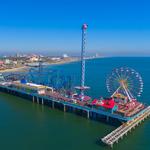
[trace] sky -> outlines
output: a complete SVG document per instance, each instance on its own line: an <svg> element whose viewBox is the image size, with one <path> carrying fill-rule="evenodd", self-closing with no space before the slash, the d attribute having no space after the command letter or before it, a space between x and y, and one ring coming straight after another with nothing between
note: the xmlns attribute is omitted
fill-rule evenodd
<svg viewBox="0 0 150 150"><path fill-rule="evenodd" d="M84 22L88 24L86 50L88 55L98 53L102 55L115 56L150 56L150 8L149 10L150 0L0 0L0 54L19 53L38 53L54 55L53 54L59 55L57 54L67 53L71 55L77 55L80 53L81 45L81 26Z"/></svg>

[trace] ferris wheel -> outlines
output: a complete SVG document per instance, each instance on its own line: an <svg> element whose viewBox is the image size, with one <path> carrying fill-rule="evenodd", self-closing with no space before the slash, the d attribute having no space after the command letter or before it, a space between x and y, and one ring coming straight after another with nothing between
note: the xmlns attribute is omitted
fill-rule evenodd
<svg viewBox="0 0 150 150"><path fill-rule="evenodd" d="M143 91L143 81L141 75L133 69L132 68L124 67L120 67L122 68L117 68L113 70L108 78L107 77L106 84L108 92L112 95L113 98L117 93L124 95L129 99L130 102L132 99L136 99L136 97L140 97Z"/></svg>

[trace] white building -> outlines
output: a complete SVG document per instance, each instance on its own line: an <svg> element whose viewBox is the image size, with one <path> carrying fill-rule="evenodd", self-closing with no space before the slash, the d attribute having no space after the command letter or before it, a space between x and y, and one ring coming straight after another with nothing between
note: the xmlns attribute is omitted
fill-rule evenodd
<svg viewBox="0 0 150 150"><path fill-rule="evenodd" d="M67 54L63 54L62 58L63 57L64 58L68 58L69 56Z"/></svg>
<svg viewBox="0 0 150 150"><path fill-rule="evenodd" d="M6 64L10 64L12 61L9 59L5 59L4 63Z"/></svg>
<svg viewBox="0 0 150 150"><path fill-rule="evenodd" d="M55 61L55 60L59 61L61 59L58 57L52 57L51 60Z"/></svg>
<svg viewBox="0 0 150 150"><path fill-rule="evenodd" d="M30 56L30 60L31 62L35 62L39 60L40 59L36 56L32 56L31 58Z"/></svg>

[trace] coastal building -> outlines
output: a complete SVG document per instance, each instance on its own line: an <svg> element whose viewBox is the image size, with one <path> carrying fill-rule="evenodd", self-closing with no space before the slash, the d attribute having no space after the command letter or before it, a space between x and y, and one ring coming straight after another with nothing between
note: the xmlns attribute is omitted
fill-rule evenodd
<svg viewBox="0 0 150 150"><path fill-rule="evenodd" d="M15 65L19 64L18 63L18 61L13 61L12 63Z"/></svg>
<svg viewBox="0 0 150 150"><path fill-rule="evenodd" d="M58 61L62 58L58 57L52 57L51 60L56 61Z"/></svg>
<svg viewBox="0 0 150 150"><path fill-rule="evenodd" d="M67 54L63 54L62 58L63 57L64 58L68 58L69 56Z"/></svg>
<svg viewBox="0 0 150 150"><path fill-rule="evenodd" d="M6 65L11 64L12 61L9 59L5 59L4 62Z"/></svg>
<svg viewBox="0 0 150 150"><path fill-rule="evenodd" d="M39 57L35 55L34 55L30 57L29 56L29 61L32 62L37 62L39 59Z"/></svg>

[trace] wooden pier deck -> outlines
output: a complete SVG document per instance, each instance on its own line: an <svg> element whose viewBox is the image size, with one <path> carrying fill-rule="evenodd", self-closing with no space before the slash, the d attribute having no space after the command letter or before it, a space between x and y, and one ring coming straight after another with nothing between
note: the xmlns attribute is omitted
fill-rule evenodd
<svg viewBox="0 0 150 150"><path fill-rule="evenodd" d="M150 106L148 106L143 113L136 118L131 121L129 121L123 124L119 127L103 138L101 139L103 143L104 143L109 146L114 147L112 146L116 143L118 143L119 139L122 139L125 134L126 136L128 132L129 132L137 126L148 117L150 116Z"/></svg>

